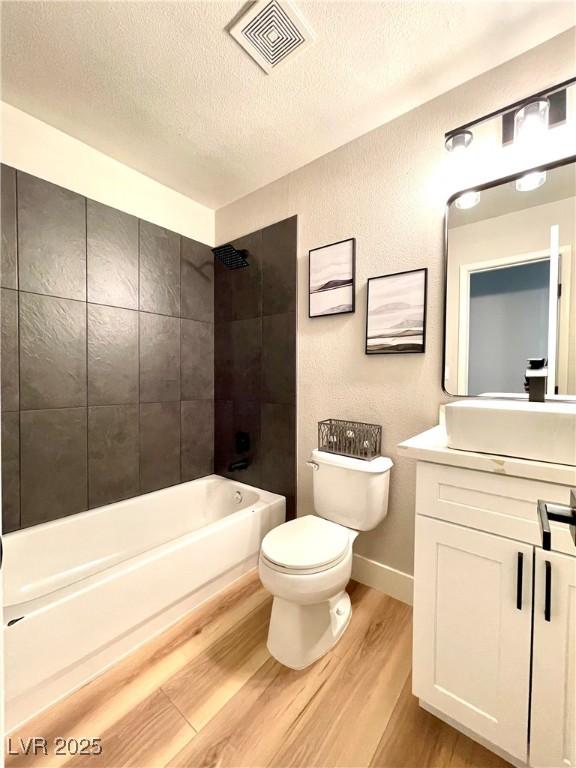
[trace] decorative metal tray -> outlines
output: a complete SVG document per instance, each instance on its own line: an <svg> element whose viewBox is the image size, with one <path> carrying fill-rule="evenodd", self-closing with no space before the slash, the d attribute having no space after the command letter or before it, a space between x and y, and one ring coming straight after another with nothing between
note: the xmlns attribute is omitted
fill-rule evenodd
<svg viewBox="0 0 576 768"><path fill-rule="evenodd" d="M337 419L329 419L318 422L318 448L322 451L365 460L371 460L381 455L381 447L382 429L380 425Z"/></svg>

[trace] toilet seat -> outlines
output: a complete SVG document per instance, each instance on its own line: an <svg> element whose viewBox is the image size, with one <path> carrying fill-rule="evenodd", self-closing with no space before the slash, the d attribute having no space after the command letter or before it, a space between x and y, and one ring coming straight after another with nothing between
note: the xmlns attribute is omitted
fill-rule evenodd
<svg viewBox="0 0 576 768"><path fill-rule="evenodd" d="M351 531L343 526L313 515L307 515L285 523L273 529L264 537L261 547L261 556L264 562L274 570L295 574L312 574L327 570L342 561L347 555L353 537Z"/></svg>

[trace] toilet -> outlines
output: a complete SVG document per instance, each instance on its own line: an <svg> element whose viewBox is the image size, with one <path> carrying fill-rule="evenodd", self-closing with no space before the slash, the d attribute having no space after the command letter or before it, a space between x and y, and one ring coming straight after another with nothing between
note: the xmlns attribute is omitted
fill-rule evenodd
<svg viewBox="0 0 576 768"><path fill-rule="evenodd" d="M353 544L359 532L374 529L387 515L390 471L394 463L388 458L381 457L368 461L315 450L309 463L313 470L313 494L315 514L296 518L273 529L263 538L259 560L259 572L262 585L274 596L267 643L271 655L284 665L294 669L304 669L328 652L337 642L349 624L352 612L350 599L345 588L351 577Z"/></svg>

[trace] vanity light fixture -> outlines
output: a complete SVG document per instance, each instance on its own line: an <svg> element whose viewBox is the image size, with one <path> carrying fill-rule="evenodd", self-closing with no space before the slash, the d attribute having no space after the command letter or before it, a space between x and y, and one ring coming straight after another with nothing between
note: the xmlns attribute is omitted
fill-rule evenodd
<svg viewBox="0 0 576 768"><path fill-rule="evenodd" d="M529 142L536 141L542 137L548 129L549 122L550 102L548 98L544 97L529 101L520 109L515 113L514 120L514 137L515 141Z"/></svg>
<svg viewBox="0 0 576 768"><path fill-rule="evenodd" d="M445 133L445 148L451 152L457 149L463 149L469 146L473 137L472 128L495 118L502 118L502 144L507 144L520 137L522 139L542 136L548 128L560 124L566 120L567 89L576 85L576 77L571 78L530 96L489 113Z"/></svg>
<svg viewBox="0 0 576 768"><path fill-rule="evenodd" d="M469 146L473 140L473 136L472 132L468 130L458 132L448 135L445 141L445 148L450 152L461 152Z"/></svg>
<svg viewBox="0 0 576 768"><path fill-rule="evenodd" d="M546 171L535 171L526 174L516 180L515 185L517 191L522 192L527 192L532 191L542 186L546 181L547 176Z"/></svg>
<svg viewBox="0 0 576 768"><path fill-rule="evenodd" d="M472 191L466 192L459 196L455 201L455 205L458 209L462 210L466 210L472 208L477 205L480 201L481 195L479 191L474 190Z"/></svg>

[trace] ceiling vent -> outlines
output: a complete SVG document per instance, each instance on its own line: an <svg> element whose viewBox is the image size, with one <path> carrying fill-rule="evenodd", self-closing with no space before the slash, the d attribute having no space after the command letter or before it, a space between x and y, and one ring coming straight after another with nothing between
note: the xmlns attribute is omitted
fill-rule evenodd
<svg viewBox="0 0 576 768"><path fill-rule="evenodd" d="M309 46L314 40L313 32L290 0L258 0L230 28L230 33L265 72L270 73L289 57Z"/></svg>

